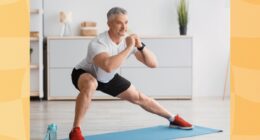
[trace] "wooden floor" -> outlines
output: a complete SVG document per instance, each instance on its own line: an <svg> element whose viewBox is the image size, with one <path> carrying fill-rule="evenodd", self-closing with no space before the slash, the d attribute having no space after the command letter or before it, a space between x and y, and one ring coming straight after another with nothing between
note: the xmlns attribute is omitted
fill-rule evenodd
<svg viewBox="0 0 260 140"><path fill-rule="evenodd" d="M86 135L126 130L146 127L158 125L168 125L168 121L162 118L144 111L144 110L137 106L127 102L118 100L119 101L93 101L82 125L83 134ZM221 129L225 132L219 133L199 136L195 137L185 138L181 139L183 140L230 140L230 104L228 98L224 101L220 98L214 97L209 98L196 98L192 100L159 100L157 101L173 113L177 113L194 124L197 125ZM48 124L55 123L58 125L58 139L67 138L73 122L75 101L31 101L31 105L30 131L32 140L42 140L46 132Z"/></svg>

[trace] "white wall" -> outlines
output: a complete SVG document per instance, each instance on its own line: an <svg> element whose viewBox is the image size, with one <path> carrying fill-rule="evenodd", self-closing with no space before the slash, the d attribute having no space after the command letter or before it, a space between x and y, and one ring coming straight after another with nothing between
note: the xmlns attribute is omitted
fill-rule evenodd
<svg viewBox="0 0 260 140"><path fill-rule="evenodd" d="M98 23L97 31L101 32L107 29L106 20L106 14L109 9L114 6L119 6L123 7L128 11L129 19L129 29L141 35L152 35L157 36L164 35L171 35L175 36L178 35L178 28L176 10L176 0L116 0L56 0L44 0L44 36L53 35L59 35L60 28L58 18L59 11L71 11L73 20L71 24L73 31L73 35L79 35L79 23L86 20L95 21ZM189 16L188 35L193 36L194 40L194 92L193 96L222 96L223 92L226 69L229 51L229 29L230 31L229 22L229 0L190 0L189 7Z"/></svg>
<svg viewBox="0 0 260 140"><path fill-rule="evenodd" d="M207 95L216 96L222 96L224 88L225 75L227 64L229 52L230 45L229 40L230 29L229 22L230 24L229 9L229 5L228 0L190 0L190 13L189 32L194 38L193 44L194 44L194 80L194 96L209 96Z"/></svg>
<svg viewBox="0 0 260 140"><path fill-rule="evenodd" d="M44 32L45 36L52 35L59 35L60 28L58 16L60 11L72 11L72 21L71 26L73 30L73 35L79 35L79 28L80 22L88 20L92 21L96 21L98 24L98 31L102 32L107 29L106 18L106 14L109 9L115 6L119 6L123 7L128 11L129 19L129 26L130 30L143 35L161 35L170 34L170 35L178 33L175 7L177 2L174 0L111 0L50 0L44 0L44 7L45 11L44 15L45 23L45 28Z"/></svg>

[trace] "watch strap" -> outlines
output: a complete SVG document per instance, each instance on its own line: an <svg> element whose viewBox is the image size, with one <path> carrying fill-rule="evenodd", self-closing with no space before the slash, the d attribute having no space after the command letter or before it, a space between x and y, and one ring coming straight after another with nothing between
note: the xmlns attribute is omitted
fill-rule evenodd
<svg viewBox="0 0 260 140"><path fill-rule="evenodd" d="M142 51L146 45L142 42L141 41L142 46L138 48L136 48L140 51Z"/></svg>

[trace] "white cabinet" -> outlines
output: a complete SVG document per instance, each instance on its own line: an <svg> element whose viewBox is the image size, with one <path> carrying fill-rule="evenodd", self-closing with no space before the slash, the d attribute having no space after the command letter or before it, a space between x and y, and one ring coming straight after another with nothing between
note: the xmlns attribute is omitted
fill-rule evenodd
<svg viewBox="0 0 260 140"><path fill-rule="evenodd" d="M42 25L43 19L42 0L30 0L30 31L32 35L31 34L30 41L30 50L32 50L32 52L30 56L30 96L36 96L40 98L40 99L44 97L43 90L43 34L42 30L43 26Z"/></svg>
<svg viewBox="0 0 260 140"><path fill-rule="evenodd" d="M121 69L121 74L132 82L140 91L149 96L156 98L170 98L187 99L191 99L192 95L192 37L161 37L159 38L142 38L142 42L144 42L149 49L156 55L158 62L158 67L154 69L150 69L145 66L141 63L137 61L134 56L129 59L123 66Z"/></svg>
<svg viewBox="0 0 260 140"><path fill-rule="evenodd" d="M48 51L49 61L48 66L51 68L72 68L82 60L87 54L87 48L88 44L90 41L90 39L52 39L48 38Z"/></svg>
<svg viewBox="0 0 260 140"><path fill-rule="evenodd" d="M143 37L142 40L150 50L154 52L157 57L159 64L158 68L152 69L148 68L136 60L134 56L130 57L120 69L120 74L130 80L132 84L136 86L140 91L149 96L157 98L181 98L190 99L192 96L192 37L167 37L153 38ZM71 81L71 73L74 66L78 63L86 56L88 44L92 38L90 37L48 37L47 55L48 63L47 69L48 71L48 99L74 99L78 95L78 91L74 87ZM94 93L94 99L109 99L114 98L100 92Z"/></svg>
<svg viewBox="0 0 260 140"><path fill-rule="evenodd" d="M91 39L94 39L91 37L48 37L47 40L47 54L48 64L47 68L48 82L47 86L48 88L48 100L71 99L75 99L75 98L78 94L79 91L73 86L71 79L71 74L72 70L76 64L78 64L87 54L87 48L89 43ZM104 94L100 92L98 92L94 94L94 98L98 99L99 98L110 98L109 96Z"/></svg>
<svg viewBox="0 0 260 140"><path fill-rule="evenodd" d="M144 42L149 49L156 55L159 65L159 67L183 67L188 66L188 67L192 66L192 39L189 37L182 37L178 38L142 38L142 42ZM140 63L133 57L124 63L124 67L145 67L144 65Z"/></svg>

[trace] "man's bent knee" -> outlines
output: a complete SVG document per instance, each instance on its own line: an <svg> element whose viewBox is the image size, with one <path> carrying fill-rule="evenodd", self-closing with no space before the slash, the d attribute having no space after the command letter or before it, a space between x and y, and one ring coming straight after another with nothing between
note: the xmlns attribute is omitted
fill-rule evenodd
<svg viewBox="0 0 260 140"><path fill-rule="evenodd" d="M92 76L89 80L89 82L87 84L90 88L95 90L96 89L97 89L98 84L97 80L93 77Z"/></svg>
<svg viewBox="0 0 260 140"><path fill-rule="evenodd" d="M93 91L95 91L98 85L97 81L93 76L89 75L86 75L82 76L78 84L79 84L79 89L81 93L88 94L92 94Z"/></svg>

